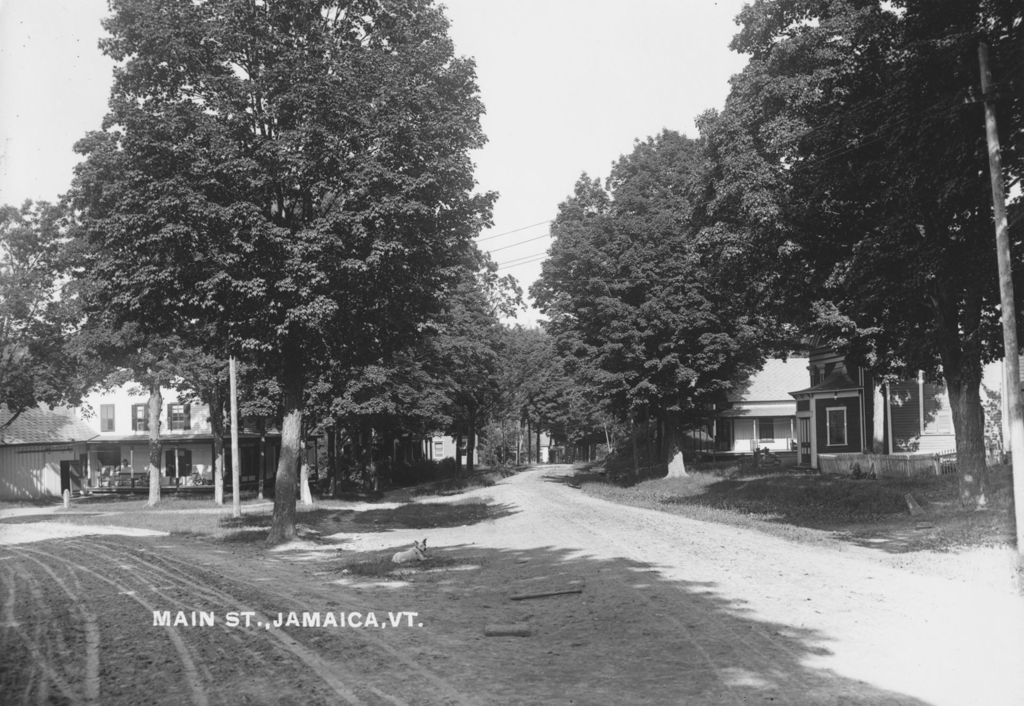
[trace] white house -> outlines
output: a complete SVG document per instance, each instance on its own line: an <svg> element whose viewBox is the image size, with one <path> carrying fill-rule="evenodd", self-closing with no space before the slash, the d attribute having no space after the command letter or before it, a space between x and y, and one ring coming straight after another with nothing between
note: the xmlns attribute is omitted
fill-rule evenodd
<svg viewBox="0 0 1024 706"><path fill-rule="evenodd" d="M756 449L767 448L774 452L794 450L796 442L796 403L789 392L807 384L808 357L791 357L786 360L776 359L767 360L762 368L730 395L728 405L717 413L715 423L716 451L727 453L750 453Z"/></svg>

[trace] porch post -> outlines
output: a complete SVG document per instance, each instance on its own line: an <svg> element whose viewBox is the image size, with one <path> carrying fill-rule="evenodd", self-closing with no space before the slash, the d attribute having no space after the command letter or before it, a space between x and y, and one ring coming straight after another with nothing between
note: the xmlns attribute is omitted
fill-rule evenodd
<svg viewBox="0 0 1024 706"><path fill-rule="evenodd" d="M893 454L894 450L892 425L891 404L891 389L889 383L886 383L885 406L885 412L887 427L887 450L889 455Z"/></svg>

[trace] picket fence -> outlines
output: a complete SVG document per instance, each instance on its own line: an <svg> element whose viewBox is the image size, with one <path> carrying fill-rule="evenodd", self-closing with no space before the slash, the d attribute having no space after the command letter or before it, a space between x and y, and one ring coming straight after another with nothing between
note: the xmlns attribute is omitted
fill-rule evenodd
<svg viewBox="0 0 1024 706"><path fill-rule="evenodd" d="M957 470L955 450L941 453L913 454L908 453L898 454L867 454L861 453L819 454L818 459L819 470L823 473L849 475L869 475L873 474L877 477L910 477L926 475L940 475L955 474Z"/></svg>

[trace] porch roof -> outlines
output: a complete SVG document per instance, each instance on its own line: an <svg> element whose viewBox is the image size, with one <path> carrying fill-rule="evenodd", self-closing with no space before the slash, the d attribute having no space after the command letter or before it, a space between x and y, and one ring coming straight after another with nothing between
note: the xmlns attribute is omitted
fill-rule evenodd
<svg viewBox="0 0 1024 706"><path fill-rule="evenodd" d="M844 368L837 368L827 375L822 382L810 387L789 393L793 396L813 396L815 393L857 390L861 387L849 377Z"/></svg>
<svg viewBox="0 0 1024 706"><path fill-rule="evenodd" d="M148 432L140 432L133 434L112 434L96 435L88 441L95 445L106 443L129 443L144 444L149 442ZM199 442L212 442L215 436L208 432L197 432L195 433L162 433L159 438L161 444L172 444L176 442L194 443ZM251 440L261 438L257 432L239 431L238 435L239 439ZM275 430L266 432L267 438L275 438L281 435Z"/></svg>
<svg viewBox="0 0 1024 706"><path fill-rule="evenodd" d="M790 417L796 415L796 404L794 400L790 402L752 403L740 403L719 413L720 417L734 418L743 417Z"/></svg>

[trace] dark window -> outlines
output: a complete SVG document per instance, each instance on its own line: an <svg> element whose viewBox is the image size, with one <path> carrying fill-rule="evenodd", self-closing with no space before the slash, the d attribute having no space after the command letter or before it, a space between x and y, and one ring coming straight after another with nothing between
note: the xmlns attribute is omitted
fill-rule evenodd
<svg viewBox="0 0 1024 706"><path fill-rule="evenodd" d="M187 449L168 449L165 453L165 475L168 477L185 476L192 473L192 467L191 450Z"/></svg>
<svg viewBox="0 0 1024 706"><path fill-rule="evenodd" d="M810 382L812 387L822 382L823 378L821 372L821 368L814 366L810 366Z"/></svg>
<svg viewBox="0 0 1024 706"><path fill-rule="evenodd" d="M149 431L148 418L148 405L144 404L136 404L132 406L132 431Z"/></svg>
<svg viewBox="0 0 1024 706"><path fill-rule="evenodd" d="M829 408L827 411L827 431L828 435L827 446L845 446L847 434L846 425L846 408Z"/></svg>
<svg viewBox="0 0 1024 706"><path fill-rule="evenodd" d="M111 432L115 430L115 406L112 404L104 404L100 406L100 428L101 432Z"/></svg>
<svg viewBox="0 0 1024 706"><path fill-rule="evenodd" d="M170 430L190 430L190 412L189 405L185 404L169 404L167 416L168 418L168 426Z"/></svg>
<svg viewBox="0 0 1024 706"><path fill-rule="evenodd" d="M759 440L766 441L774 441L775 437L774 428L774 420L771 418L764 418L762 419L758 419L758 428Z"/></svg>

